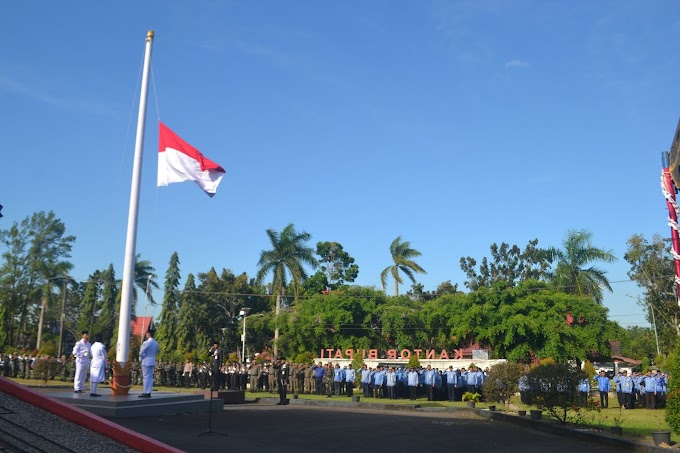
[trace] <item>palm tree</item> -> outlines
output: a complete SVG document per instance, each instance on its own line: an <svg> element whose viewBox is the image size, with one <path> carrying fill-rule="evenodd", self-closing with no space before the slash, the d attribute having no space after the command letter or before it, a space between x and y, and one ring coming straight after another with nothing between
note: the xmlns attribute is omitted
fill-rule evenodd
<svg viewBox="0 0 680 453"><path fill-rule="evenodd" d="M277 295L276 308L277 319L280 312L281 298L285 289L289 283L289 274L295 297L297 298L301 283L308 277L304 264L316 268L318 264L312 248L305 245L312 237L309 233L296 231L293 224L288 224L280 234L271 228L266 231L273 249L263 250L257 265L259 269L256 275L256 283L261 284L267 274L272 273L272 293ZM277 356L278 349L277 344L279 335L278 320L275 329L274 355Z"/></svg>
<svg viewBox="0 0 680 453"><path fill-rule="evenodd" d="M592 233L586 230L569 230L563 242L563 250L553 248L547 249L553 261L557 261L555 270L547 273L548 279L566 293L592 297L597 302L601 304L603 299L602 288L607 288L611 293L612 289L605 275L606 271L600 269L590 264L598 261L610 263L618 259L609 251L594 247L591 242Z"/></svg>
<svg viewBox="0 0 680 453"><path fill-rule="evenodd" d="M418 251L410 247L410 241L402 242L400 235L390 244L390 251L394 264L385 268L381 274L381 283L384 291L386 288L388 274L391 274L395 282L395 296L399 295L399 284L403 284L403 280L398 272L400 271L407 275L412 282L415 283L414 273L428 274L425 270L411 259L423 255Z"/></svg>

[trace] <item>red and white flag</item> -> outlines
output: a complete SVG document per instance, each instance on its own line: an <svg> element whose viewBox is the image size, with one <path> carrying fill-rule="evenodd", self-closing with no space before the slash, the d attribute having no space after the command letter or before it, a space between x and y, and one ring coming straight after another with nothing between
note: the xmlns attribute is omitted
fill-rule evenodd
<svg viewBox="0 0 680 453"><path fill-rule="evenodd" d="M210 197L214 196L225 171L221 166L202 155L199 151L183 140L166 126L159 121L160 128L159 137L159 150L157 187L166 186L171 183L190 181L195 181Z"/></svg>

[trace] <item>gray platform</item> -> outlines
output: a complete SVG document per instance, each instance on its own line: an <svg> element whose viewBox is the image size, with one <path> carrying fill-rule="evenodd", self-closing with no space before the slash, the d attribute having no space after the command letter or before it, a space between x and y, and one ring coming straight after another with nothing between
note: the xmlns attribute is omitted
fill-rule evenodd
<svg viewBox="0 0 680 453"><path fill-rule="evenodd" d="M134 417L202 413L210 413L211 401L201 394L196 394L165 392L153 392L151 398L138 398L139 392L134 392L124 396L112 396L109 389L101 390L102 397L90 397L88 393L77 394L72 391L68 392L51 393L50 396L64 402L104 417ZM223 412L224 400L213 398L212 403L212 412Z"/></svg>

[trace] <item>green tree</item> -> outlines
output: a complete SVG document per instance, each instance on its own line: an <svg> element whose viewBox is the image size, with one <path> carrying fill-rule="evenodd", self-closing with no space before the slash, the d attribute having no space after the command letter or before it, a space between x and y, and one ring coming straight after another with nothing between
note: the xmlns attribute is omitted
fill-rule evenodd
<svg viewBox="0 0 680 453"><path fill-rule="evenodd" d="M564 292L581 296L587 296L601 304L603 299L602 286L612 292L610 284L606 276L606 271L596 267L591 263L598 262L610 263L616 261L616 257L611 252L592 245L592 233L586 230L569 230L563 242L563 249L550 248L549 252L552 258L556 263L556 268L548 272L548 277L551 282Z"/></svg>
<svg viewBox="0 0 680 453"><path fill-rule="evenodd" d="M345 251L340 243L334 242L317 242L316 254L321 258L318 260L320 268L326 275L328 282L328 289L333 290L346 283L354 282L358 275L359 271L359 267L355 264L355 260Z"/></svg>
<svg viewBox="0 0 680 453"><path fill-rule="evenodd" d="M655 234L651 242L646 239L641 235L635 234L627 242L627 250L623 258L631 265L628 276L642 288L643 294L637 301L646 312L648 321L656 324L662 341L665 345L666 350L675 342L680 334L680 309L678 305L678 297L674 280L675 273L674 260L671 254L671 241Z"/></svg>
<svg viewBox="0 0 680 453"><path fill-rule="evenodd" d="M593 350L606 354L610 351L606 341L611 338L607 309L589 298L566 294L555 290L544 282L528 281L511 288L505 283L497 283L491 288L484 287L461 298L454 299L450 295L440 300L444 307L439 308L439 312L449 313L447 323L449 330L445 332L448 337L455 337L464 343L475 341L492 348L493 356L515 361L528 361L534 356L541 358L551 357L562 362L571 359L584 360ZM567 322L568 314L574 319L572 323Z"/></svg>
<svg viewBox="0 0 680 453"><path fill-rule="evenodd" d="M279 233L272 229L267 229L267 235L270 241L271 249L262 251L258 263L258 271L256 275L256 283L261 284L267 275L271 273L272 277L271 287L272 293L277 295L275 308L276 320L274 347L274 354L277 355L278 349L279 332L278 319L281 308L281 299L290 279L296 299L300 291L301 285L307 278L305 264L314 268L319 264L314 257L314 251L305 244L312 238L309 233L296 231L293 224L289 224Z"/></svg>
<svg viewBox="0 0 680 453"><path fill-rule="evenodd" d="M112 263L107 270L101 274L102 286L100 308L96 312L94 317L90 322L89 331L91 335L102 334L104 344L109 344L109 349L116 346L119 319L120 293L115 276L115 271Z"/></svg>
<svg viewBox="0 0 680 453"><path fill-rule="evenodd" d="M403 284L403 280L400 274L400 270L410 279L412 283L415 283L414 273L419 273L426 274L427 272L417 263L412 259L422 255L418 250L412 249L409 241L403 242L400 235L392 241L390 248L390 252L394 264L387 267L381 272L381 282L383 290L386 290L388 274L394 279L395 296L399 295L399 284Z"/></svg>
<svg viewBox="0 0 680 453"><path fill-rule="evenodd" d="M155 338L159 344L159 349L163 351L173 351L177 350L177 339L176 335L178 320L178 312L181 299L181 293L179 289L181 275L180 274L179 264L180 264L177 252L174 252L171 257L165 279L164 288L164 295L162 309L159 317L158 326Z"/></svg>
<svg viewBox="0 0 680 453"><path fill-rule="evenodd" d="M41 211L23 219L20 224L15 222L9 229L0 231L0 243L8 248L2 255L4 262L0 270L0 302L4 316L2 328L7 334L7 340L13 345L19 345L34 348L38 321L35 317L35 313L39 313L38 307L42 305L41 297L45 294L44 287L50 279L60 272L70 269L71 264L67 261L76 238L66 234L65 224L51 211L47 213Z"/></svg>
<svg viewBox="0 0 680 453"><path fill-rule="evenodd" d="M200 342L207 344L207 339L202 325L199 319L199 310L200 298L196 288L195 277L190 273L187 278L181 298L178 316L178 321L176 334L177 338L177 350L164 350L160 351L161 355L165 357L179 351L188 351L194 349L198 349L196 345Z"/></svg>
<svg viewBox="0 0 680 453"><path fill-rule="evenodd" d="M505 282L512 286L518 283L533 279L538 280L542 279L550 266L550 255L546 249L537 248L538 238L529 242L523 251L516 245L511 246L503 242L499 247L495 242L490 246L491 260L484 257L477 270L477 260L469 256L460 259L460 267L466 274L465 286L473 291L483 287L489 287L498 282Z"/></svg>

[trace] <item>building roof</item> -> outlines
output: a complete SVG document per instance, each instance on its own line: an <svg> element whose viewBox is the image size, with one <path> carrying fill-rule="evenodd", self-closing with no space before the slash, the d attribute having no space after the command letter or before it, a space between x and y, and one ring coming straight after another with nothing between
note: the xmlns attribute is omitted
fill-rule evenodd
<svg viewBox="0 0 680 453"><path fill-rule="evenodd" d="M619 355L612 355L612 359L615 361L618 361L627 363L635 365L641 365L641 360L637 360L635 359L629 358Z"/></svg>
<svg viewBox="0 0 680 453"><path fill-rule="evenodd" d="M154 318L150 316L146 317L137 316L136 319L131 320L131 336L141 336L145 335L149 328L154 329L155 327L153 319Z"/></svg>

